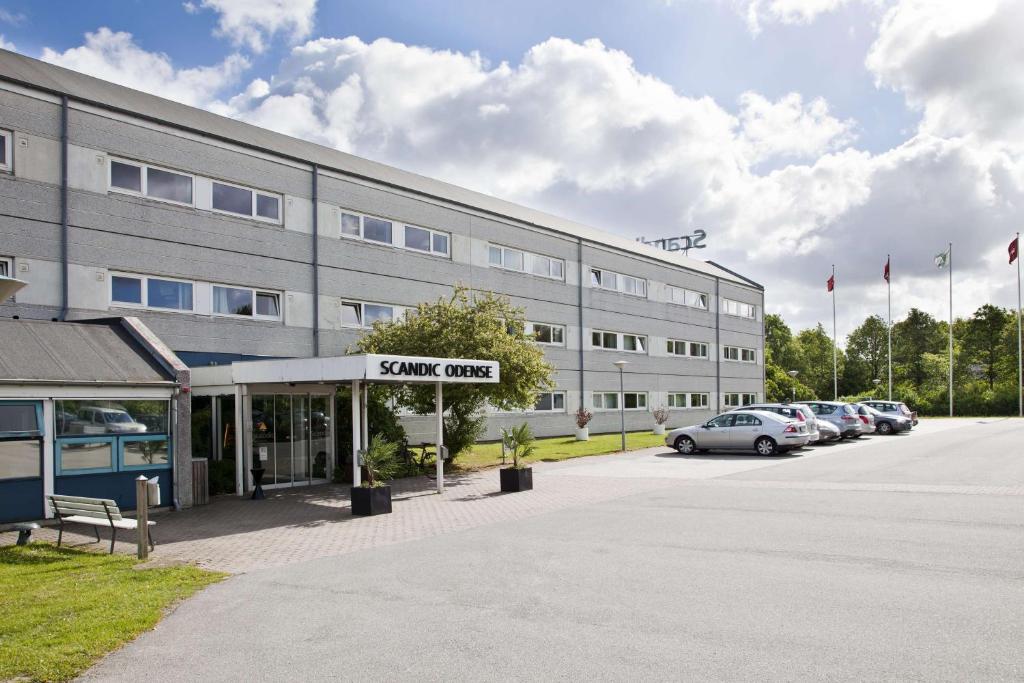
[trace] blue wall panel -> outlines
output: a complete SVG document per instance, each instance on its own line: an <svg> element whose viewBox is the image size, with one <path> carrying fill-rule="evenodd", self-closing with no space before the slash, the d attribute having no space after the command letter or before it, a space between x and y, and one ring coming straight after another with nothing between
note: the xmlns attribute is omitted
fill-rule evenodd
<svg viewBox="0 0 1024 683"><path fill-rule="evenodd" d="M160 476L161 505L167 506L172 504L171 469L160 469L64 476L55 477L55 493L60 494L109 499L115 500L121 510L134 510L136 498L135 489L135 480L140 474L149 478Z"/></svg>
<svg viewBox="0 0 1024 683"><path fill-rule="evenodd" d="M35 478L0 482L0 522L10 522L36 520L43 517L43 483L41 478Z"/></svg>

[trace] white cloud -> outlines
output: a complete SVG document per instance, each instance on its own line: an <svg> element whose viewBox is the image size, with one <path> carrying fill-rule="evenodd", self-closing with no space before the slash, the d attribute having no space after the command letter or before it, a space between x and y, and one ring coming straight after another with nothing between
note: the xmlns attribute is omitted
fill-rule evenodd
<svg viewBox="0 0 1024 683"><path fill-rule="evenodd" d="M194 106L209 106L220 91L236 83L240 74L250 65L245 58L236 54L213 66L188 69L176 69L166 54L148 52L137 45L130 33L112 31L104 26L93 33L87 33L84 45L59 52L45 47L41 56L42 60L130 87Z"/></svg>
<svg viewBox="0 0 1024 683"><path fill-rule="evenodd" d="M257 53L264 52L268 41L276 34L285 34L290 41L299 41L312 33L317 0L203 0L199 6L192 2L186 2L184 6L187 12L194 13L200 8L211 9L219 14L217 34L228 38L237 46L245 46Z"/></svg>
<svg viewBox="0 0 1024 683"><path fill-rule="evenodd" d="M0 34L0 48L11 51L17 51L15 44L7 40L3 34Z"/></svg>
<svg viewBox="0 0 1024 683"><path fill-rule="evenodd" d="M731 0L733 4L744 18L751 33L756 34L760 33L765 23L797 24L809 24L821 14L835 11L848 4L851 0Z"/></svg>
<svg viewBox="0 0 1024 683"><path fill-rule="evenodd" d="M750 149L751 160L756 162L775 157L814 158L826 152L845 147L854 140L854 122L850 119L842 121L830 115L827 102L822 98L816 98L805 105L800 93L789 93L773 103L755 92L746 92L740 96L742 135Z"/></svg>

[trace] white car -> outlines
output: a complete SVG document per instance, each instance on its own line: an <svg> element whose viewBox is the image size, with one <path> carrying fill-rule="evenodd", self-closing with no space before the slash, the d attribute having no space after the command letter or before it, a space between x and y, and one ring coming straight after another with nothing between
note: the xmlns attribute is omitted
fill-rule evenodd
<svg viewBox="0 0 1024 683"><path fill-rule="evenodd" d="M665 443L684 455L711 450L734 450L753 451L762 456L776 455L807 444L810 437L805 423L772 412L753 410L740 410L721 414L702 424L673 430L666 435Z"/></svg>
<svg viewBox="0 0 1024 683"><path fill-rule="evenodd" d="M129 413L123 409L93 406L87 406L79 409L78 418L70 423L70 433L90 435L99 434L119 434L142 433L147 431L146 425L135 421Z"/></svg>

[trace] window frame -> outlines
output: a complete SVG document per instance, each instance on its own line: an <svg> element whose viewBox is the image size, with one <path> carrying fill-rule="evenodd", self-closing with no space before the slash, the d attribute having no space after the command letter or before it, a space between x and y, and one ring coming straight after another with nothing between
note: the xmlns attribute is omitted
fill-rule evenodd
<svg viewBox="0 0 1024 683"><path fill-rule="evenodd" d="M668 338L666 341L667 343L666 350L669 355L684 358L688 358L708 360L709 358L710 343L681 339ZM692 349L692 345L697 345L703 349L704 353L700 355L694 355L691 353ZM684 353L678 353L673 350L668 350L668 345L675 349L678 344L683 344Z"/></svg>
<svg viewBox="0 0 1024 683"><path fill-rule="evenodd" d="M283 225L283 215L284 195L276 193L260 190L256 188L227 181L211 178L211 212L227 216L252 220L275 225ZM213 207L213 186L217 184L251 192L250 214L244 214ZM273 219L257 215L257 199L259 195L278 199L278 219Z"/></svg>
<svg viewBox="0 0 1024 683"><path fill-rule="evenodd" d="M723 405L732 408L739 408L758 403L757 393L731 392L722 394ZM737 403L730 403L730 397L736 397Z"/></svg>
<svg viewBox="0 0 1024 683"><path fill-rule="evenodd" d="M157 275L149 275L116 271L108 271L107 275L108 281L109 308L124 308L183 314L196 314L196 281L180 278ZM192 309L181 309L158 307L151 306L148 302L148 285L150 279L187 284L192 287ZM140 281L141 303L115 301L113 297L114 277L135 279Z"/></svg>
<svg viewBox="0 0 1024 683"><path fill-rule="evenodd" d="M118 439L116 456L117 464L117 471L133 471L159 469L170 469L173 467L174 455L172 448L172 437L170 433L165 434L151 434L129 435L122 436ZM155 464L129 465L125 463L125 445L129 443L142 442L145 441L167 441L168 461L164 464Z"/></svg>
<svg viewBox="0 0 1024 683"><path fill-rule="evenodd" d="M682 306L707 311L709 307L710 294L691 289L669 284L667 284L668 292L668 303L675 305ZM700 306L686 303L687 294L693 294L703 298L704 302L704 306ZM674 297L676 292L681 292L683 301L676 301Z"/></svg>
<svg viewBox="0 0 1024 683"><path fill-rule="evenodd" d="M591 406L594 411L606 411L619 410L619 407L621 399L619 392L596 391L592 393L591 400ZM607 407L603 405L605 396L615 396L616 406ZM601 396L601 406L597 406L597 397Z"/></svg>
<svg viewBox="0 0 1024 683"><path fill-rule="evenodd" d="M354 300L355 299L341 299L339 305L342 309L346 306L357 306L359 323L354 325L344 322L343 313L340 324L344 329L372 329L372 324L368 326L365 322L365 306L370 305L391 308L392 312L392 322L398 319L402 313L403 307L393 304L386 303Z"/></svg>
<svg viewBox="0 0 1024 683"><path fill-rule="evenodd" d="M596 267L590 267L591 279L591 288L600 289L606 291L611 291L638 298L648 298L649 288L649 283L646 278L628 275L614 271ZM634 293L625 290L625 281L627 278L642 284L643 293ZM608 276L613 276L615 280L615 287L606 286L609 280Z"/></svg>
<svg viewBox="0 0 1024 683"><path fill-rule="evenodd" d="M195 208L196 204L196 174L189 173L144 162L113 156L108 156L107 171L108 193L112 192L173 205ZM148 172L149 168L177 175L188 177L191 183L191 202L183 202L159 197L149 196L148 191ZM112 185L112 167L115 162L140 168L140 191L117 187Z"/></svg>
<svg viewBox="0 0 1024 683"><path fill-rule="evenodd" d="M0 256L0 264L6 264L7 268L7 273L5 276L1 274L0 275L1 276L10 278L14 278L14 258L6 256Z"/></svg>
<svg viewBox="0 0 1024 683"><path fill-rule="evenodd" d="M384 246L407 251L418 254L441 258L450 259L452 252L452 240L453 236L451 232L425 226L352 210L338 206L338 226L340 238L362 242L368 244ZM391 224L391 241L387 242L369 239L365 235L365 222L366 218L385 222ZM406 231L408 227L429 232L429 250L424 250L407 246L406 239ZM344 231L344 215L355 216L358 220L358 235L350 234ZM446 238L447 246L447 252L442 252L434 249L435 236L442 236Z"/></svg>
<svg viewBox="0 0 1024 683"><path fill-rule="evenodd" d="M13 131L5 129L0 129L0 137L5 139L6 160L0 163L0 172L13 173L14 167L13 159L14 155L13 139L14 141Z"/></svg>
<svg viewBox="0 0 1024 683"><path fill-rule="evenodd" d="M722 345L722 360L728 362L751 364L757 364L757 350L752 348L727 345ZM744 353L748 353L753 357L749 360L743 360ZM729 351L736 351L736 358L729 357Z"/></svg>
<svg viewBox="0 0 1024 683"><path fill-rule="evenodd" d="M488 267L494 268L560 282L564 282L566 269L565 260L558 257L529 251L524 249L493 243L488 243ZM517 252L523 255L523 268L515 268L507 265L505 255L507 251ZM547 275L536 272L532 269L536 259L546 259L548 262ZM500 251L500 265L491 261L491 249L496 249ZM558 264L559 275L552 274L555 264Z"/></svg>
<svg viewBox="0 0 1024 683"><path fill-rule="evenodd" d="M566 391L562 390L546 391L538 392L534 406L526 411L530 413L566 413L568 404L567 401ZM552 408L548 409L538 409L536 405L542 395L551 395L552 399ZM561 396L562 400L562 408L555 407L555 395Z"/></svg>
<svg viewBox="0 0 1024 683"><path fill-rule="evenodd" d="M647 411L649 402L648 399L648 392L644 391L626 391L621 393L621 399L623 408L622 409L626 411ZM626 395L636 396L638 398L643 397L643 405L639 406L640 400L637 401L637 407L631 408L626 406Z"/></svg>
<svg viewBox="0 0 1024 683"><path fill-rule="evenodd" d="M525 327L525 335L534 337L534 342L540 345L547 346L566 347L566 326L560 324L533 322L527 321ZM536 326L546 327L551 329L551 338L554 339L556 329L560 333L561 339L560 343L555 341L547 342L536 340Z"/></svg>
<svg viewBox="0 0 1024 683"><path fill-rule="evenodd" d="M591 350L604 351L614 351L624 353L643 355L650 355L649 335L629 332L615 332L607 330L591 329ZM593 334L598 334L602 335L602 342L606 334L616 335L616 348L611 348L604 346L595 346L593 343ZM643 351L625 349L624 340L624 336L631 336L642 340Z"/></svg>
<svg viewBox="0 0 1024 683"><path fill-rule="evenodd" d="M757 305L722 297L722 313L731 317L735 317L750 320L756 320L757 312ZM734 304L737 306L749 307L751 313L749 316L739 313L729 311L730 304Z"/></svg>
<svg viewBox="0 0 1024 683"><path fill-rule="evenodd" d="M279 322L283 322L284 318L283 303L283 294L278 291L242 285L236 285L224 283L210 283L210 316L238 319L246 319ZM215 291L216 287L251 291L251 296L252 315L230 313L224 313L216 311L216 298ZM257 314L257 294L271 295L277 297L278 305L278 316L269 316Z"/></svg>
<svg viewBox="0 0 1024 683"><path fill-rule="evenodd" d="M403 248L407 250L422 254L438 256L449 258L451 254L451 234L446 232L413 224L402 223L403 228L402 235L402 240ZM421 230L428 233L429 248L424 250L408 246L406 238L407 232L410 228L416 230ZM435 236L442 236L446 238L447 248L446 252L441 252L434 249L434 240Z"/></svg>

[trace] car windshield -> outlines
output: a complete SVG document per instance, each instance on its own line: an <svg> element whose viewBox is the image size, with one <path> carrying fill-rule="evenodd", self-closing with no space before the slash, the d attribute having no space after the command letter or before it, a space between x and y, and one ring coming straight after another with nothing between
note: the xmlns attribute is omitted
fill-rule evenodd
<svg viewBox="0 0 1024 683"><path fill-rule="evenodd" d="M109 412L104 415L106 423L130 423L133 421L129 414L124 412Z"/></svg>
<svg viewBox="0 0 1024 683"><path fill-rule="evenodd" d="M855 408L851 405L847 404L843 406L844 411L848 414L856 414L857 412Z"/></svg>

